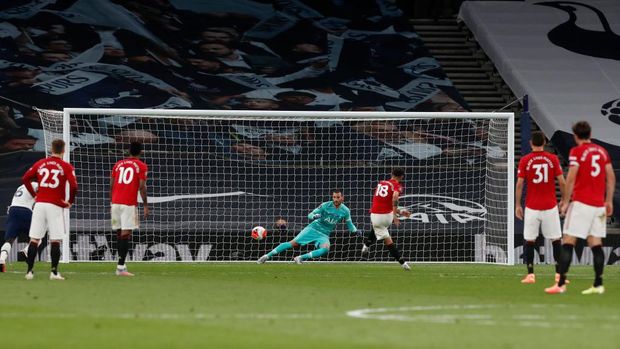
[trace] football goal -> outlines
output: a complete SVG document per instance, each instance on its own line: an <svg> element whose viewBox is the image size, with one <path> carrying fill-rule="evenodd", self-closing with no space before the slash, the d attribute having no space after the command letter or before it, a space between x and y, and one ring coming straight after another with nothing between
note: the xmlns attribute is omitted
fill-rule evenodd
<svg viewBox="0 0 620 349"><path fill-rule="evenodd" d="M128 144L133 141L143 142L143 160L149 167L147 186L150 214L147 218L140 217L140 227L134 234L128 260L133 261L252 261L282 242L292 239L308 222L307 214L321 203L330 200L332 189L341 189L356 226L365 233L370 230L369 208L377 181L388 178L393 167L402 167L406 173L400 205L413 213L390 231L407 261L415 262L466 262L514 264L513 217L514 114L507 113L324 112L302 111L108 109L67 109L63 111L39 110L47 144L58 137L69 145L65 157L75 166L79 187L76 203L67 214L70 238L64 240L63 261L113 261L116 257L115 235L110 224L110 174L113 164L127 155ZM374 247L369 255L361 254L362 238L348 233L343 223L332 235L332 249L324 261L391 261L386 249ZM256 225L267 228L267 237L259 241L252 239L251 232ZM291 260L293 255L281 254L275 260Z"/></svg>

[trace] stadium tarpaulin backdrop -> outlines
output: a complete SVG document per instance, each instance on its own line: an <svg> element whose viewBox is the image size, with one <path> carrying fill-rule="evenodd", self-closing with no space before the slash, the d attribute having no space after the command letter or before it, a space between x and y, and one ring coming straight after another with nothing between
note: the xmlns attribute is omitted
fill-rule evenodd
<svg viewBox="0 0 620 349"><path fill-rule="evenodd" d="M65 107L324 110L415 111L463 111L468 107L398 8L388 1L323 2L319 1L216 1L126 2L73 0L65 1L22 1L0 2L0 156L2 174L0 204L8 205L21 172L43 154L21 153L27 151L44 152L43 130L39 117L30 107L59 110ZM138 139L153 143L159 135L134 133L142 121L133 117L120 120L101 118L90 120L87 128L73 138L74 145L93 145ZM375 140L374 157L389 157L402 151ZM187 129L170 130L184 144L202 143ZM224 146L230 146L231 138L246 139L253 136L249 129L237 129L233 135L220 139ZM2 211L0 222L3 230L5 217ZM353 131L363 136L368 130Z"/></svg>
<svg viewBox="0 0 620 349"><path fill-rule="evenodd" d="M532 116L566 159L573 144L571 125L578 120L587 120L592 126L594 141L605 147L609 152L617 174L620 179L620 69L620 2L613 0L594 1L526 1L522 2L504 1L500 2L468 1L462 5L460 15L494 63L505 81L518 96L529 95L530 107ZM620 217L620 180L615 189L615 217Z"/></svg>

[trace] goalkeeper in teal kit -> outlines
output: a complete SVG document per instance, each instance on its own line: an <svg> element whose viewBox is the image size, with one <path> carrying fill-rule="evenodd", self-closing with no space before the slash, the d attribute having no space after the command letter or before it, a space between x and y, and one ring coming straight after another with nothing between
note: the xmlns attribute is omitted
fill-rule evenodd
<svg viewBox="0 0 620 349"><path fill-rule="evenodd" d="M289 242L282 243L270 252L259 258L258 263L260 264L264 263L275 255L289 249L314 243L316 249L310 252L294 258L294 261L299 264L306 260L319 257L325 255L329 252L330 243L329 237L338 224L344 221L348 229L352 233L358 233L357 229L352 222L349 208L343 204L344 198L341 190L332 190L332 200L323 203L309 214L308 217L312 222L301 231L294 239Z"/></svg>

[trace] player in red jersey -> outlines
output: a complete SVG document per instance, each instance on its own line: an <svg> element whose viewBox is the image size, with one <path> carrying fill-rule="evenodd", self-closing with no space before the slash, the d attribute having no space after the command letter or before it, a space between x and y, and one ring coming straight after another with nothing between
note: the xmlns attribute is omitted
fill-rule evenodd
<svg viewBox="0 0 620 349"><path fill-rule="evenodd" d="M515 193L515 214L518 219L524 220L524 236L525 242L524 255L526 262L528 274L521 282L529 284L535 283L534 264L534 248L540 229L545 238L552 240L554 259L556 263L556 283L559 279L559 258L561 251L561 239L562 235L560 223L560 218L555 191L555 178L558 182L563 197L565 190L565 182L558 158L553 154L544 151L545 137L542 132L533 132L530 142L533 151L521 158L518 168L518 178ZM524 183L528 184L527 189L525 209L524 213L521 202Z"/></svg>
<svg viewBox="0 0 620 349"><path fill-rule="evenodd" d="M52 141L51 151L52 155L36 162L23 176L22 181L28 191L35 199L35 205L33 211L31 224L29 232L30 242L28 247L27 260L28 267L26 279L33 280L33 268L40 241L48 231L51 248L50 252L51 260L51 269L50 280L65 280L58 272L58 265L61 253L60 247L65 234L64 208L69 209L74 202L78 187L73 166L62 159L65 151L65 142L59 139ZM35 192L31 182L35 180L38 184L38 191ZM69 183L69 197L66 201L66 183Z"/></svg>
<svg viewBox="0 0 620 349"><path fill-rule="evenodd" d="M142 154L142 144L138 142L131 142L129 149L129 157L119 161L114 165L111 175L111 207L112 229L117 232L117 247L119 259L116 271L116 275L121 276L135 276L128 272L125 263L126 258L129 248L129 244L133 230L138 229L139 225L138 211L137 207L138 203L137 199L139 191L142 200L144 217L146 218L149 213L147 198L147 189L146 185L148 168L146 164L139 159Z"/></svg>
<svg viewBox="0 0 620 349"><path fill-rule="evenodd" d="M400 210L398 207L398 202L400 195L403 191L402 182L404 178L404 170L401 168L396 168L392 170L391 179L379 182L375 188L372 202L371 213L371 217L372 229L366 237L361 253L368 253L369 247L378 240L382 240L393 258L400 263L403 269L410 270L408 263L404 260L389 233L388 229L393 222L397 227L400 223L399 216L403 216L407 217L411 214L406 210Z"/></svg>
<svg viewBox="0 0 620 349"><path fill-rule="evenodd" d="M613 196L616 180L610 157L604 148L591 142L591 127L586 121L576 122L573 127L574 139L577 145L571 149L569 156L569 169L567 177L567 187L560 212L567 214L564 225L563 249L560 262L560 280L553 286L544 290L550 294L564 293L566 289L566 275L569 269L575 244L578 238L585 239L592 251L595 276L594 285L581 294L604 294L604 289L602 277L604 268L605 258L602 246L602 239L606 237L606 216L612 215L613 207ZM573 199L569 206L569 198Z"/></svg>

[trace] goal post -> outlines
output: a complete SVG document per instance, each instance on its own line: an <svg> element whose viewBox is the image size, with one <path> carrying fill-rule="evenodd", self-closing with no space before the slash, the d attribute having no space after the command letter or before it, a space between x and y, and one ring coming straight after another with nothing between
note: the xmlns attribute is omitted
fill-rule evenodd
<svg viewBox="0 0 620 349"><path fill-rule="evenodd" d="M109 181L112 165L124 157L129 141L141 141L144 145L144 161L149 166L148 193L151 215L147 218L140 217L140 229L134 233L130 261L252 261L284 241L290 240L309 223L307 214L321 203L330 200L331 189L341 188L354 223L363 233L371 230L368 212L375 183L388 177L392 167L403 167L406 174L400 205L413 213L398 227L391 226L390 232L408 261L430 263L514 263L513 201L514 153L514 113L453 113L221 110L104 109L67 108L62 111L39 110L47 145L55 138L62 138L69 146L64 156L75 166L79 185L78 197L68 216L70 236L63 246L63 261L115 261L116 239L110 225ZM348 232L341 224L332 235L331 251L323 261L390 261L389 253L380 245L374 246L368 256L360 254L362 239ZM266 239L257 242L250 237L251 229L259 224L269 231ZM276 257L280 261L292 259L290 252ZM306 245L301 252L315 247Z"/></svg>

